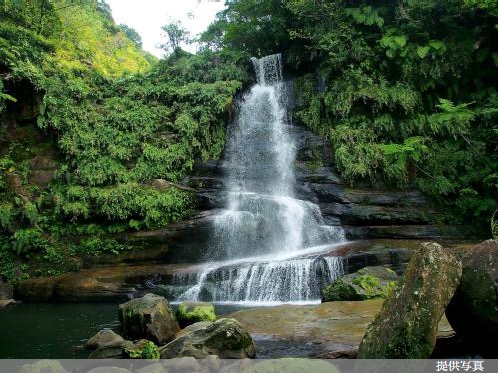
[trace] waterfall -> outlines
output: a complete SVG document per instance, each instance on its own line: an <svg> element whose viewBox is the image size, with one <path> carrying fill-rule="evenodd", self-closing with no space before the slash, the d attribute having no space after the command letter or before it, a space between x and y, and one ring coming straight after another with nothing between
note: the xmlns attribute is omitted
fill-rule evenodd
<svg viewBox="0 0 498 373"><path fill-rule="evenodd" d="M237 116L229 128L223 164L225 191L228 197L227 207L215 217L211 241L206 253L207 264L194 285L179 296L179 300L195 300L206 297L216 301L308 301L319 297L320 282L333 280L342 270L340 259L316 253L313 258L307 255L317 247L321 247L342 241L344 237L342 228L325 225L319 206L308 201L296 199L294 195L295 180L294 167L296 149L290 130L286 106L288 92L283 80L281 56L277 54L253 60L257 82L243 98L240 103Z"/></svg>

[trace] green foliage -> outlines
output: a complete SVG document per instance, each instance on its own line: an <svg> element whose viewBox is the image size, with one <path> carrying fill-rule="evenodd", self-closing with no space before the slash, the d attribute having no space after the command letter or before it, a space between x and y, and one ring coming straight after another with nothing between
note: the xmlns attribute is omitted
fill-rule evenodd
<svg viewBox="0 0 498 373"><path fill-rule="evenodd" d="M160 352L157 346L151 341L146 340L144 341L139 341L140 347L138 348L126 348L125 353L129 358L134 359L160 359Z"/></svg>
<svg viewBox="0 0 498 373"><path fill-rule="evenodd" d="M173 53L177 51L182 43L189 43L189 34L188 30L183 27L180 21L173 21L161 27L167 40L160 47L169 53Z"/></svg>
<svg viewBox="0 0 498 373"><path fill-rule="evenodd" d="M44 235L43 231L39 228L27 228L25 229L19 229L14 233L13 238L13 249L17 255L25 254L46 248L50 245Z"/></svg>
<svg viewBox="0 0 498 373"><path fill-rule="evenodd" d="M8 141L8 148L0 150L0 236L9 254L9 260L0 264L11 280L27 274L20 269L24 261L36 262L38 269L29 269L30 274L40 275L60 273L70 267L73 255L117 253L130 248L107 237L113 233L162 227L185 218L195 206L193 195L173 186L155 187L154 179L180 183L191 171L196 158L219 158L224 144L226 123L232 112L233 97L249 78L247 56L240 52L206 50L196 56L179 50L166 60L158 62L140 50L140 36L129 27L115 25L106 2L96 0L77 2L62 0L56 3L32 1L0 1L0 11L8 15L0 20L0 116L5 108L16 110L15 99L20 103L31 100L40 106L36 121L29 116L22 125L32 134ZM50 159L58 167L50 186L39 188L30 184L31 164L34 156ZM39 137L54 139L39 144Z"/></svg>
<svg viewBox="0 0 498 373"><path fill-rule="evenodd" d="M142 39L140 35L136 30L131 27L126 25L127 24L120 24L119 27L126 35L126 36L140 48L142 47Z"/></svg>
<svg viewBox="0 0 498 373"><path fill-rule="evenodd" d="M118 254L125 251L132 249L131 245L120 243L113 239L106 238L102 238L98 236L92 236L87 239L83 240L75 249L78 253L81 253L94 256L98 256L104 254Z"/></svg>
<svg viewBox="0 0 498 373"><path fill-rule="evenodd" d="M262 56L278 52L284 49L289 45L287 31L290 27L289 20L289 12L283 2L277 1L261 1L257 2L249 0L242 0L227 2L227 8L218 14L218 19L207 31L200 39L208 45L220 46L220 44L227 46L231 49L248 53L252 56Z"/></svg>
<svg viewBox="0 0 498 373"><path fill-rule="evenodd" d="M384 181L394 186L419 188L443 205L454 222L469 222L469 217L483 226L496 208L498 193L496 178L498 167L496 125L498 102L495 82L498 78L496 34L496 0L443 3L435 1L386 3L381 7L337 1L307 2L297 0L284 3L285 12L276 12L275 16L288 30L287 35L279 35L278 45L271 37L265 40L265 51L283 51L288 66L298 70L296 118L317 133L330 138L339 172L351 184L361 180ZM218 28L225 31L224 48L240 48L257 54L262 20L243 14L261 14L270 6L236 2L219 19ZM232 42L244 39L243 48ZM256 30L248 30L251 24Z"/></svg>
<svg viewBox="0 0 498 373"><path fill-rule="evenodd" d="M345 13L351 16L357 23L362 24L368 26L376 25L381 28L384 24L384 19L379 16L379 11L371 6L366 6L359 8L346 8Z"/></svg>

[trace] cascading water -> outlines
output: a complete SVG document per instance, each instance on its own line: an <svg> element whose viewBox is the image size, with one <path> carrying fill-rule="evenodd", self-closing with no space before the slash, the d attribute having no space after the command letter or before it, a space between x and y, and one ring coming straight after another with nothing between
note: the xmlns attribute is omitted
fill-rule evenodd
<svg viewBox="0 0 498 373"><path fill-rule="evenodd" d="M295 179L293 169L296 151L287 119L286 97L287 89L282 80L281 56L277 54L258 59L252 59L256 73L257 82L245 96L240 104L238 116L229 129L228 138L224 161L225 178L224 182L228 196L228 207L216 216L210 246L207 253L208 262L196 276L188 289L178 296L177 300L250 301L266 302L307 301L319 299L320 282L329 282L339 275L342 270L340 258L322 255L329 246L344 239L342 228L325 225L318 205L294 198ZM179 275L178 282L186 281Z"/></svg>

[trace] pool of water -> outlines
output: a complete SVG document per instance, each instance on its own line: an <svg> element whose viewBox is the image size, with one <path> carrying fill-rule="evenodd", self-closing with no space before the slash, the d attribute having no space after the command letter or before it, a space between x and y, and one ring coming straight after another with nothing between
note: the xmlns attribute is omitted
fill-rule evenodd
<svg viewBox="0 0 498 373"><path fill-rule="evenodd" d="M117 309L117 304L18 304L0 311L0 358L23 358L27 359L50 358L87 358L89 353L83 349L84 342L102 328L110 328L119 331L119 319Z"/></svg>
<svg viewBox="0 0 498 373"><path fill-rule="evenodd" d="M8 358L27 359L52 358L87 358L90 353L83 348L85 341L101 329L109 328L119 333L120 329L118 310L118 303L109 304L91 303L66 304L62 303L38 304L27 303L14 305L0 311L0 359ZM217 315L228 315L244 307L240 305L215 305ZM177 305L172 303L172 308L176 311Z"/></svg>

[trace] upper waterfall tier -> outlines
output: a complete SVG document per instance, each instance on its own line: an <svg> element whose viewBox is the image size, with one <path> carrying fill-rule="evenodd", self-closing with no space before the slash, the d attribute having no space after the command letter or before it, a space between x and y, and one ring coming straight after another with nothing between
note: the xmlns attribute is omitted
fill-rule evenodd
<svg viewBox="0 0 498 373"><path fill-rule="evenodd" d="M263 57L259 59L253 57L251 60L254 65L257 83L263 85L268 85L277 83L282 82L283 76L281 58L281 54L276 54Z"/></svg>
<svg viewBox="0 0 498 373"><path fill-rule="evenodd" d="M231 259L271 253L293 252L304 248L339 241L342 237L342 231L335 227L326 226L322 218L320 209L312 203L294 198L295 179L294 175L295 145L289 130L291 125L287 122L287 109L285 104L288 92L282 81L281 55L277 54L264 57L260 59L252 58L258 82L244 97L239 106L238 116L229 129L224 162L225 178L224 183L228 197L227 209L217 216L208 255L210 259Z"/></svg>

